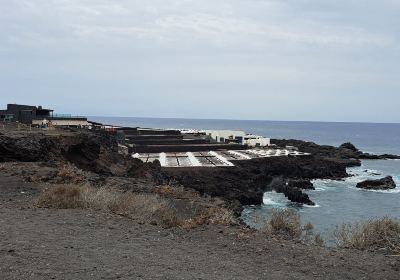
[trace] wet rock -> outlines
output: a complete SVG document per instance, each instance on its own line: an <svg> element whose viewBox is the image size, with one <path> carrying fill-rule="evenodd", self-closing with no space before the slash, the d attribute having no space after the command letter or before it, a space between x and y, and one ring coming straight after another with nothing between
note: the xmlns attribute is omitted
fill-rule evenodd
<svg viewBox="0 0 400 280"><path fill-rule="evenodd" d="M339 146L339 148L343 149L347 149L355 152L359 152L359 151L352 143L348 142L346 143L345 143Z"/></svg>
<svg viewBox="0 0 400 280"><path fill-rule="evenodd" d="M389 154L377 155L366 153L360 151L351 143L345 143L338 147L331 146L327 145L319 145L315 143L300 140L290 139L289 140L283 139L271 139L271 143L276 145L279 147L284 148L287 146L293 146L297 147L300 151L310 153L317 156L347 160L353 161L353 164L362 159L400 159L400 155L393 155Z"/></svg>
<svg viewBox="0 0 400 280"><path fill-rule="evenodd" d="M288 187L294 188L305 189L311 190L315 190L315 188L312 182L308 179L295 179L293 180L289 180L287 183Z"/></svg>
<svg viewBox="0 0 400 280"><path fill-rule="evenodd" d="M279 192L284 193L291 201L313 205L307 194L303 193L301 189L307 189L312 187L309 180L316 179L337 179L349 177L346 171L347 167L359 164L358 160L335 158L328 158L314 155L307 157L283 157L261 158L244 161L234 161L235 167L223 168L173 168L163 169L163 172L167 174L171 184L185 185L185 187L192 188L203 194L222 197L228 201L238 201L243 205L255 205L262 204L264 192L271 190L271 182L275 179L281 180L280 187L272 188Z"/></svg>
<svg viewBox="0 0 400 280"><path fill-rule="evenodd" d="M388 190L396 188L396 185L392 177L390 176L377 180L368 180L358 183L356 187L359 188L370 190Z"/></svg>
<svg viewBox="0 0 400 280"><path fill-rule="evenodd" d="M274 178L270 184L267 186L268 190L273 190L279 193L282 193L292 202L309 205L310 205L312 206L316 204L311 200L307 194L303 192L300 188L293 186L298 182L305 182L308 180L286 180L281 177L277 177L279 178Z"/></svg>

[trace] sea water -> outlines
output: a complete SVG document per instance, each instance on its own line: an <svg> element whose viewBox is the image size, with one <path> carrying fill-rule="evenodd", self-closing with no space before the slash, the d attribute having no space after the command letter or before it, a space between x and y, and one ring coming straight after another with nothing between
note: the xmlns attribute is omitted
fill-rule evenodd
<svg viewBox="0 0 400 280"><path fill-rule="evenodd" d="M313 207L303 206L288 201L284 195L273 192L268 192L264 194L264 205L246 207L242 214L243 219L252 227L259 228L264 226L273 209L279 208L293 209L299 213L303 223L311 222L314 225L315 231L327 237L331 234L335 227L342 224L363 221L373 218L386 217L400 218L400 161L382 161L384 160L372 161L363 161L361 167L348 168L348 173L353 176L342 181L326 180L314 180L315 190L306 191L310 197L317 205ZM356 188L356 183L369 179L378 179L388 175L392 175L398 187L392 190L384 191L377 191L365 190Z"/></svg>
<svg viewBox="0 0 400 280"><path fill-rule="evenodd" d="M328 236L337 225L370 219L371 218L387 216L400 218L400 161L392 160L385 161L381 160L373 161L363 161L361 167L348 168L348 172L352 176L342 181L324 180L317 180L313 182L316 189L307 192L311 199L316 203L315 207L302 206L289 202L284 195L273 192L264 193L263 205L245 207L242 215L243 219L252 227L262 227L274 208L292 208L300 214L303 223L310 222L314 225L316 231ZM109 124L125 126L134 126L158 128L218 129L242 130L250 133L280 139L298 139L312 141L317 143L337 146L345 142L352 142L362 151L378 154L387 153L400 154L400 124L346 123L303 122L260 121L238 120L165 119L153 118L130 118L92 117L93 120ZM355 184L367 179L378 179L388 175L392 176L398 185L396 189L388 191L373 191L357 189Z"/></svg>

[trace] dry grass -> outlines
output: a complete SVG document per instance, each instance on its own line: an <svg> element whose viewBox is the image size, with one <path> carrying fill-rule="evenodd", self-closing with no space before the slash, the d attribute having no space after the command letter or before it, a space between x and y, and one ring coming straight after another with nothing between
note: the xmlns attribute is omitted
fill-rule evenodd
<svg viewBox="0 0 400 280"><path fill-rule="evenodd" d="M238 220L231 210L221 207L209 207L205 209L195 218L186 220L182 227L188 229L194 228L198 226L207 224L220 225L229 226L240 225Z"/></svg>
<svg viewBox="0 0 400 280"><path fill-rule="evenodd" d="M58 172L57 177L58 177L64 182L77 183L81 183L84 181L84 177L81 175L79 171L74 165L70 164L65 164L67 165L63 165Z"/></svg>
<svg viewBox="0 0 400 280"><path fill-rule="evenodd" d="M42 193L39 197L36 204L38 207L49 208L74 209L78 208L83 209L89 209L106 211L128 217L134 219L138 219L144 222L149 222L155 224L160 224L166 227L178 226L180 223L174 210L169 206L168 202L157 195L151 194L142 194L126 193L110 188L104 187L100 188L96 188L86 185L81 186L61 185L52 188Z"/></svg>
<svg viewBox="0 0 400 280"><path fill-rule="evenodd" d="M315 244L319 246L324 246L324 241L319 234L315 235L314 232L314 227L311 223L307 223L303 227L300 220L300 215L296 211L289 209L274 209L270 218L266 222L263 231L267 233L281 238L288 239L297 240L303 242L307 244Z"/></svg>
<svg viewBox="0 0 400 280"><path fill-rule="evenodd" d="M324 240L320 234L316 234L314 237L314 244L317 246L321 247L325 246L325 242Z"/></svg>
<svg viewBox="0 0 400 280"><path fill-rule="evenodd" d="M184 199L198 199L200 198L200 194L198 192L191 189L187 189L182 186L161 185L156 188L156 193L166 197Z"/></svg>
<svg viewBox="0 0 400 280"><path fill-rule="evenodd" d="M365 222L352 224L345 224L339 227L337 227L333 234L338 247L358 249L361 250L386 250L396 254L400 254L400 220L385 217L380 219L373 219Z"/></svg>
<svg viewBox="0 0 400 280"><path fill-rule="evenodd" d="M76 209L89 209L106 211L138 220L144 223L159 224L166 228L175 227L192 228L206 224L213 224L230 225L239 224L232 211L222 207L206 207L200 211L198 215L194 217L185 219L181 218L174 206L173 199L163 197L157 194L140 194L128 192L122 192L114 188L108 187L95 188L89 185L76 186L74 185L60 185L51 188L42 193L39 197L36 204L39 207L47 208Z"/></svg>
<svg viewBox="0 0 400 280"><path fill-rule="evenodd" d="M271 217L268 221L266 226L265 231L271 234L284 237L293 239L296 238L300 238L303 232L303 229L301 225L300 218L299 214L292 210L285 209L283 210L278 210L274 209L272 213Z"/></svg>
<svg viewBox="0 0 400 280"><path fill-rule="evenodd" d="M59 186L52 189L41 194L38 199L37 204L38 207L49 208L69 209L82 208L81 191L80 187L70 186Z"/></svg>

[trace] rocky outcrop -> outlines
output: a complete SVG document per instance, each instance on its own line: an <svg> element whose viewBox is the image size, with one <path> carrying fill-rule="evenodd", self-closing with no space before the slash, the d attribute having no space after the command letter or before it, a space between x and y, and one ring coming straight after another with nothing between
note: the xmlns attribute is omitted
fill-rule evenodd
<svg viewBox="0 0 400 280"><path fill-rule="evenodd" d="M52 149L55 145L52 139L49 138L42 135L27 136L15 137L11 137L0 133L0 162L19 161L31 162L38 161L47 160L51 157L51 153Z"/></svg>
<svg viewBox="0 0 400 280"><path fill-rule="evenodd" d="M359 151L352 143L348 142L346 143L345 143L339 146L339 149L347 149L358 153Z"/></svg>
<svg viewBox="0 0 400 280"><path fill-rule="evenodd" d="M268 191L275 191L279 193L282 193L292 202L309 205L313 206L315 204L309 197L306 193L303 193L300 187L309 187L313 184L308 180L303 179L297 180L288 180L281 177L278 177L273 179L266 189Z"/></svg>
<svg viewBox="0 0 400 280"><path fill-rule="evenodd" d="M327 145L319 145L315 143L299 140L289 139L291 140L281 139L271 139L271 143L283 148L287 146L293 146L297 147L300 151L310 153L317 156L346 160L347 159L359 160L364 159L400 159L400 155L392 155L388 154L378 155L360 152L352 143L345 143L338 147L331 146Z"/></svg>
<svg viewBox="0 0 400 280"><path fill-rule="evenodd" d="M396 188L396 184L391 176L389 176L384 178L376 180L368 180L358 183L356 187L359 188L370 190L388 190Z"/></svg>
<svg viewBox="0 0 400 280"><path fill-rule="evenodd" d="M273 140L276 145L284 147L289 145L298 147L300 151L311 153L311 156L299 156L261 158L243 161L235 161L235 166L227 168L170 168L162 170L159 162L147 163L118 153L118 144L114 135L104 132L77 130L58 134L28 133L17 135L0 134L0 161L45 162L55 161L62 164L71 163L80 169L97 175L103 178L114 176L122 178L139 178L155 184L168 183L172 185L182 185L196 190L203 194L221 197L233 205L240 205L262 204L263 195L264 191L273 190L282 193L291 201L310 205L314 204L303 190L314 188L310 180L317 179L341 179L348 176L345 168L360 165L363 158L369 158L368 154L364 154L351 144L346 143L337 148L330 146L321 146L314 143L296 140Z"/></svg>
<svg viewBox="0 0 400 280"><path fill-rule="evenodd" d="M82 170L96 173L105 176L129 176L129 177L153 179L159 184L163 179L159 162L151 163L144 163L138 159L134 159L128 156L122 155L118 153L118 146L115 136L104 132L94 132L83 130L75 131L61 131L58 133L52 133L46 134L37 132L0 134L0 162L43 162L54 161L64 163L71 163Z"/></svg>
<svg viewBox="0 0 400 280"><path fill-rule="evenodd" d="M287 182L288 187L292 188L296 188L306 190L315 190L315 188L313 184L310 180L306 179L292 179Z"/></svg>
<svg viewBox="0 0 400 280"><path fill-rule="evenodd" d="M319 178L330 179L339 179L349 176L346 172L346 167L359 163L358 161L348 160L323 158L319 156L311 156L309 157L280 157L262 158L244 161L235 161L235 167L223 168L172 168L164 169L164 171L170 179L171 184L177 184L196 189L201 193L213 196L220 196L230 201L237 200L243 205L262 204L263 192L274 189L278 192L284 193L290 201L312 205L314 204L302 190L312 188L310 180ZM279 184L275 183L274 187L270 187L273 180L278 180Z"/></svg>

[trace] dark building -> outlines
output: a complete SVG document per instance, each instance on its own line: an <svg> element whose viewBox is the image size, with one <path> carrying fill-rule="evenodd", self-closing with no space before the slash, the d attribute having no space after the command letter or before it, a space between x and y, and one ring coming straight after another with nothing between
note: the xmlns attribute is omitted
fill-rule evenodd
<svg viewBox="0 0 400 280"><path fill-rule="evenodd" d="M0 121L11 121L34 125L35 126L40 126L44 124L51 126L72 127L86 127L90 125L88 122L86 117L82 116L74 116L63 114L54 114L52 109L45 109L41 106L35 107L37 106L14 104L8 104L6 110L0 110ZM44 122L45 119L48 122Z"/></svg>
<svg viewBox="0 0 400 280"><path fill-rule="evenodd" d="M12 104L8 104L6 110L0 110L0 121L16 121L27 124L32 124L32 120L39 119L51 118L53 110L47 109L43 109L41 105L37 107L35 106L26 105Z"/></svg>

